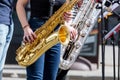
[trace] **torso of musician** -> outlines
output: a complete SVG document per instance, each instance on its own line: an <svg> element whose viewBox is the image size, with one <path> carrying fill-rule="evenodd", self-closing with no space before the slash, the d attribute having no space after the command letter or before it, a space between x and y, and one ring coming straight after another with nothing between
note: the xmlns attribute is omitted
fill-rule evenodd
<svg viewBox="0 0 120 80"><path fill-rule="evenodd" d="M53 0L30 0L31 10L31 16L34 17L43 17L46 16L44 17L49 16L50 6L50 5ZM55 0L55 3L53 7L53 12L57 11L62 5L63 4L64 4L66 0ZM34 6L35 5L37 6Z"/></svg>

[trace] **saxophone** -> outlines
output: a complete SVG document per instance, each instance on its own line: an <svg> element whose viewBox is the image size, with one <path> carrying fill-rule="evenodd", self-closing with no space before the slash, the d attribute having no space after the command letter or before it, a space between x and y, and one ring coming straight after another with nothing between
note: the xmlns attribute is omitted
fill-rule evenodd
<svg viewBox="0 0 120 80"><path fill-rule="evenodd" d="M66 70L70 69L70 68L77 58L85 42L85 41L95 25L95 24L97 21L97 19L100 14L100 9L97 9L96 6L100 3L97 3L93 0L83 0L82 5L81 4L80 8L71 9L74 10L71 12L77 11L77 14L76 15L71 22L72 23L68 23L68 25L70 25L75 28L78 32L78 35L76 39L72 41L73 40L69 41L69 42L67 46L66 45L62 45L61 54L59 68L62 70Z"/></svg>
<svg viewBox="0 0 120 80"><path fill-rule="evenodd" d="M53 33L52 32L58 24L62 23L63 21L62 19L63 13L69 10L71 10L74 5L77 4L78 0L70 0L70 1L65 3L48 19L48 21L35 31L36 36L37 34L37 38L34 42L30 43L27 43L23 45L20 46L16 51L16 61L17 61L19 65L24 66L28 66L32 64L47 50L59 42L63 44L64 45L68 44L70 39L70 35L69 31L65 25L61 25L58 31L57 31Z"/></svg>

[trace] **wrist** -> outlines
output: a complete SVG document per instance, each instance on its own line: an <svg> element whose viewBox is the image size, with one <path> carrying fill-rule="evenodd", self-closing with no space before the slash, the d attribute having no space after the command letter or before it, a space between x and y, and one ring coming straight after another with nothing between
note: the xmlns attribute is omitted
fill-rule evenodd
<svg viewBox="0 0 120 80"><path fill-rule="evenodd" d="M28 27L30 27L30 25L28 24L22 27L24 29Z"/></svg>

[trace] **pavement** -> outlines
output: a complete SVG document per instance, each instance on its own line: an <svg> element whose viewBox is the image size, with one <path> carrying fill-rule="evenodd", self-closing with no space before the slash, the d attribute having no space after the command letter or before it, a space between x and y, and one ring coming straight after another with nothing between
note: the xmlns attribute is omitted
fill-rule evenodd
<svg viewBox="0 0 120 80"><path fill-rule="evenodd" d="M25 68L18 65L5 65L3 72L3 80L27 80L25 79L26 75Z"/></svg>
<svg viewBox="0 0 120 80"><path fill-rule="evenodd" d="M101 65L100 65L99 69L94 70L90 71L86 71L76 70L70 70L67 75L66 80L89 80L87 79L94 80L102 80L102 70ZM5 67L3 73L3 80L26 80L26 75L25 68L21 67L17 65L5 65ZM114 76L113 71L113 67L111 66L105 66L105 76L106 80L113 80L113 74ZM118 68L116 65L116 78L119 76L117 75L118 73L117 67Z"/></svg>
<svg viewBox="0 0 120 80"><path fill-rule="evenodd" d="M97 65L93 64L92 65L94 68L95 69L91 71L89 70L84 71L86 70L70 70L67 75L66 80L89 80L87 79L92 80L102 80L102 66L100 63L98 68L95 68L96 66ZM117 50L118 52L118 48L116 46L115 49L116 53L115 58L116 61L115 66L115 77L114 75L113 64L112 60L113 62L112 58L113 59L112 47L111 46L107 46L106 48L105 61L105 80L119 80L118 77L118 63L117 65L118 61L118 57L117 57L118 55ZM3 80L26 80L26 75L25 68L18 65L12 65L6 64L3 71ZM101 62L101 56L99 58L99 62ZM101 55L101 50L99 49L100 54ZM114 79L115 78L117 79Z"/></svg>

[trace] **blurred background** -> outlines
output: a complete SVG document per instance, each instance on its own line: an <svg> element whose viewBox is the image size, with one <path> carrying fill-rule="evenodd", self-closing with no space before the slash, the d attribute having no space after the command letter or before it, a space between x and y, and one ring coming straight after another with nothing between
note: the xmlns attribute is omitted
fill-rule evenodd
<svg viewBox="0 0 120 80"><path fill-rule="evenodd" d="M81 52L79 54L78 58L74 64L72 66L68 73L67 72L66 80L89 80L87 79L94 80L102 80L102 63L101 65L102 59L102 51L101 47L99 27L98 23L97 22L94 28L87 39L83 47ZM4 69L3 74L3 80L25 80L26 76L25 67L19 66L17 63L15 59L16 55L16 50L21 44L23 33L23 29L22 31L21 25L18 19L15 9L14 10L13 16L14 24L14 34L9 48L8 52ZM116 34L115 37L115 54L114 53L113 55L113 46L111 42L111 40L108 40L106 44L105 51L105 79L108 80L113 80L115 76L116 78L116 80L118 80L119 75L118 66L119 68L118 64L120 64L119 62L118 51L119 53L118 42L118 34ZM106 20L108 31L109 31L115 26L119 23L120 23L120 21L117 16L113 15L106 19ZM29 19L30 12L30 8L28 3L28 6L26 8L28 19ZM113 56L114 55L116 56L115 57L115 72L114 69Z"/></svg>

